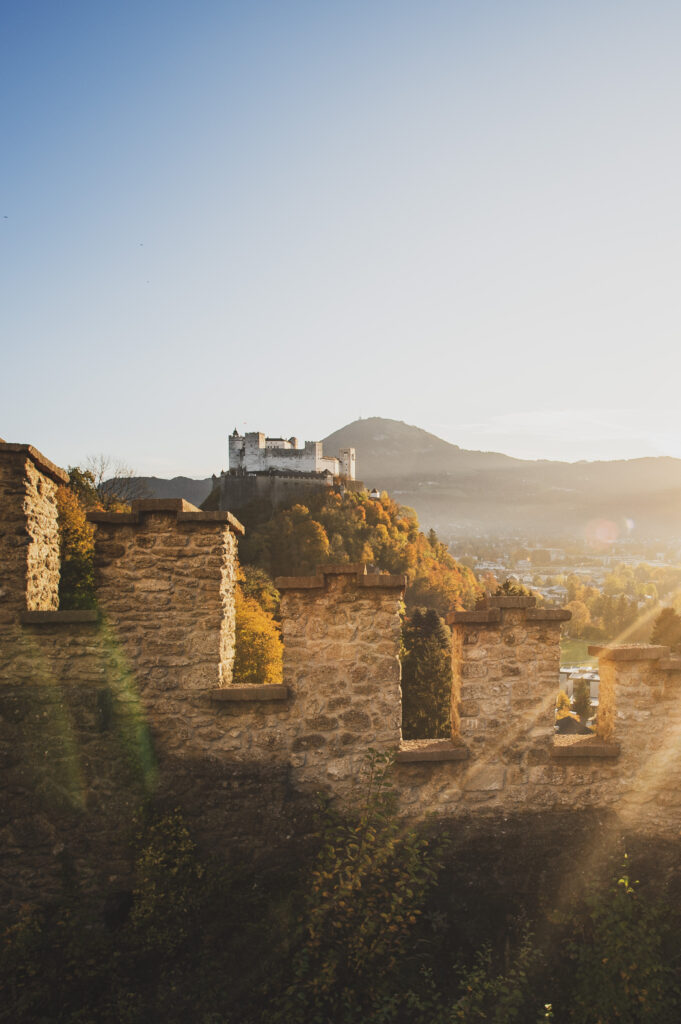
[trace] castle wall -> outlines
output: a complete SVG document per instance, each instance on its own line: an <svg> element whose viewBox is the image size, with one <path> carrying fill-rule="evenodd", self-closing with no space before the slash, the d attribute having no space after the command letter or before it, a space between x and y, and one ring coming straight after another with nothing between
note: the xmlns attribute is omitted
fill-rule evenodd
<svg viewBox="0 0 681 1024"><path fill-rule="evenodd" d="M632 834L675 839L681 810L681 662L660 646L600 648L601 711L597 736L555 736L552 706L558 686L559 628L567 613L535 609L527 599L493 598L484 609L452 615L453 645L452 736L447 740L400 741L399 617L405 578L366 574L362 566L325 566L313 577L280 579L285 681L278 687L229 686L234 637L233 601L238 525L227 513L202 513L183 502L135 502L132 514L95 514L98 612L63 612L30 607L30 603L54 604L56 542L52 476L40 467L38 457L18 448L1 453L5 613L0 622L0 761L4 770L0 827L5 862L0 897L55 892L66 884L125 886L127 878L133 814L148 800L183 809L197 835L212 845L229 843L252 853L301 830L306 798L320 790L347 807L357 801L367 750L396 751L394 778L401 813L419 818L429 812L470 829L495 827L508 818L591 812L606 815ZM44 553L44 575L23 553L33 544Z"/></svg>
<svg viewBox="0 0 681 1024"><path fill-rule="evenodd" d="M230 683L234 651L234 592L236 583L237 547L235 534L244 530L228 512L202 512L180 498L163 501L133 501L131 514L90 513L89 519L96 524L95 566L98 604L112 629L116 632L143 686L159 691L205 689Z"/></svg>
<svg viewBox="0 0 681 1024"><path fill-rule="evenodd" d="M329 783L337 795L349 796L357 782L368 747L385 749L398 746L401 738L400 639L400 605L406 582L405 577L366 575L363 566L347 565L326 568L313 578L280 578L276 583L282 593L281 615L284 646L284 681L295 696L295 716L304 726L290 746L291 762L296 778L309 788Z"/></svg>
<svg viewBox="0 0 681 1024"><path fill-rule="evenodd" d="M221 476L219 481L220 493L219 503L221 509L237 511L254 501L267 502L276 508L302 501L304 503L311 493L331 487L334 481L327 476L293 475L243 475L226 473Z"/></svg>
<svg viewBox="0 0 681 1024"><path fill-rule="evenodd" d="M0 442L0 622L15 622L21 611L57 609L60 568L56 492L59 484L68 482L68 474L56 467L32 446Z"/></svg>
<svg viewBox="0 0 681 1024"><path fill-rule="evenodd" d="M346 470L341 470L341 461L336 457L324 455L322 442L314 442L306 441L302 450L294 446L295 438L288 440L267 439L261 432L253 432L229 437L229 470L251 473L278 472L331 473L333 477ZM343 449L346 453L345 461L354 480L354 449Z"/></svg>

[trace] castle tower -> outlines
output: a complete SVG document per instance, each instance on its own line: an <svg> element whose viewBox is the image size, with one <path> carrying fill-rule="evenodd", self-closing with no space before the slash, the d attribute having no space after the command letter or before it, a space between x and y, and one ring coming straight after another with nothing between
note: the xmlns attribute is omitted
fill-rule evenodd
<svg viewBox="0 0 681 1024"><path fill-rule="evenodd" d="M340 449L339 453L340 469L341 475L351 480L355 480L356 457L354 448L350 447Z"/></svg>

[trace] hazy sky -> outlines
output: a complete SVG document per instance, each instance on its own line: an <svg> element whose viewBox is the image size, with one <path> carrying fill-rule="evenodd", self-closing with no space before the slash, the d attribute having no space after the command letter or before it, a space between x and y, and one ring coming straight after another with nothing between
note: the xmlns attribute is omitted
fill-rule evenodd
<svg viewBox="0 0 681 1024"><path fill-rule="evenodd" d="M681 7L675 2L389 0L240 0L116 0L3 0L0 39L0 436L31 442L64 466L100 451L119 456L143 473L205 475L226 466L226 435L235 427L316 439L360 416L382 415L415 423L467 448L493 449L528 458L596 458L681 453Z"/></svg>

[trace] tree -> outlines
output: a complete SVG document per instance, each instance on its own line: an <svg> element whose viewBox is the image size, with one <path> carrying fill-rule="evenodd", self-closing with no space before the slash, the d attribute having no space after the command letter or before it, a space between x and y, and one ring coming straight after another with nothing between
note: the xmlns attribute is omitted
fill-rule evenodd
<svg viewBox="0 0 681 1024"><path fill-rule="evenodd" d="M561 690L558 694L556 700L556 718L559 719L569 715L571 708L570 699L565 691Z"/></svg>
<svg viewBox="0 0 681 1024"><path fill-rule="evenodd" d="M590 686L587 680L582 679L578 679L575 683L573 698L573 706L574 710L579 717L582 723L586 725L587 721L591 716L591 709Z"/></svg>
<svg viewBox="0 0 681 1024"><path fill-rule="evenodd" d="M253 598L268 615L278 618L280 601L280 594L270 576L264 570L254 566L242 565L239 569L239 580L244 597Z"/></svg>
<svg viewBox="0 0 681 1024"><path fill-rule="evenodd" d="M241 563L259 567L272 576L314 573L318 564L328 561L335 563L366 562L385 572L406 575L408 580L406 603L411 608L422 605L434 608L442 615L456 608L473 607L482 590L471 570L457 562L432 530L427 537L420 531L414 510L400 505L385 495L379 500L371 500L367 491L349 491L342 495L331 489L310 494L305 505L300 504L274 511L258 502L240 516L247 527L246 537L240 544Z"/></svg>
<svg viewBox="0 0 681 1024"><path fill-rule="evenodd" d="M265 611L254 597L246 597L242 591L241 586L237 586L235 603L236 609L236 624L235 653L233 669L233 683L242 685L265 684L280 684L282 680L283 647L278 626L273 617Z"/></svg>
<svg viewBox="0 0 681 1024"><path fill-rule="evenodd" d="M531 596L531 590L514 578L508 577L502 584L498 586L494 596Z"/></svg>
<svg viewBox="0 0 681 1024"><path fill-rule="evenodd" d="M591 624L591 615L588 607L582 600L572 600L566 606L566 610L570 611L572 616L566 625L566 631L567 635L575 638L582 637L586 628Z"/></svg>
<svg viewBox="0 0 681 1024"><path fill-rule="evenodd" d="M672 608L664 608L657 617L654 622L650 640L652 644L668 646L676 653L681 652L681 616Z"/></svg>
<svg viewBox="0 0 681 1024"><path fill-rule="evenodd" d="M85 509L74 491L65 486L59 486L57 492L57 501L61 568L59 592L59 600L61 609L79 609L95 607L94 581L94 527L87 521Z"/></svg>
<svg viewBox="0 0 681 1024"><path fill-rule="evenodd" d="M69 467L70 485L86 509L99 507L109 510L121 510L128 506L132 500L144 497L147 492L142 482L134 476L134 470L123 462L105 454L87 456L85 467Z"/></svg>
<svg viewBox="0 0 681 1024"><path fill-rule="evenodd" d="M451 634L443 619L432 609L417 608L405 622L403 632L404 655L402 660L403 722L403 734L406 739L447 738L451 737L450 708L452 681L451 658Z"/></svg>

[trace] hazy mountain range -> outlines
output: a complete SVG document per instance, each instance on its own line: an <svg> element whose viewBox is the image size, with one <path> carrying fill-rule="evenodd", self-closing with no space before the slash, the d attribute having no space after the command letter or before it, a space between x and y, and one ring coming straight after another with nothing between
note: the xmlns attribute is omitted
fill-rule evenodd
<svg viewBox="0 0 681 1024"><path fill-rule="evenodd" d="M583 534L597 519L614 523L620 535L632 530L637 538L681 538L681 460L667 457L578 463L520 460L498 453L465 450L419 428L395 420L373 417L354 421L323 439L325 454L336 454L339 447L354 446L357 451L357 475L370 488L386 489L400 502L415 508L424 527L433 526L446 537L476 533L548 537ZM161 497L183 497L198 505L208 496L212 480L140 478L151 495Z"/></svg>

